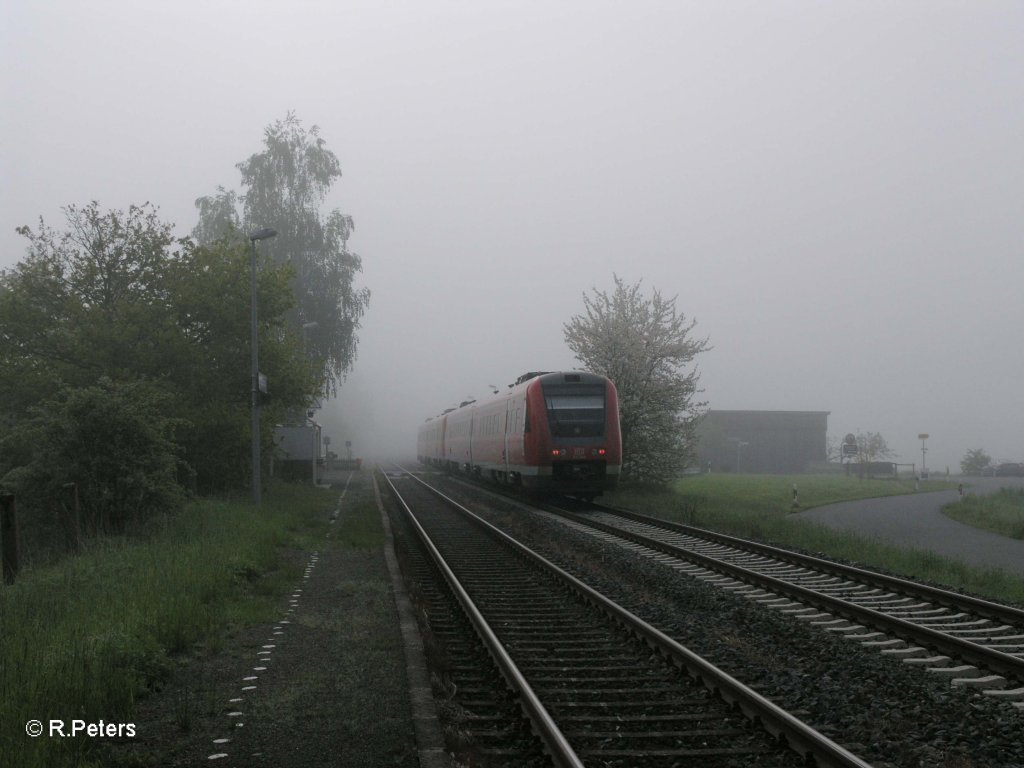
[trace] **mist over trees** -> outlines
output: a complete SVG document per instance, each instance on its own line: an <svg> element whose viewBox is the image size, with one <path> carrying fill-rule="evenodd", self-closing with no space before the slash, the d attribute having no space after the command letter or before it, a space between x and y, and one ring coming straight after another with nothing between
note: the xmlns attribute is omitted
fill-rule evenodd
<svg viewBox="0 0 1024 768"><path fill-rule="evenodd" d="M164 264L179 256L184 245L173 238L170 225L160 221L152 205L131 206L127 212L116 211L102 212L95 201L83 207L67 206L64 210L68 228L59 233L40 219L37 231L23 225L17 232L28 240L28 254L14 269L3 274L0 301L0 398L8 410L21 411L40 397L53 394L61 385L88 385L104 374L118 379L128 369L147 375L163 364L155 350L168 317Z"/></svg>
<svg viewBox="0 0 1024 768"><path fill-rule="evenodd" d="M707 404L698 400L699 371L693 362L699 354L709 349L708 338L695 338L692 334L696 324L675 308L676 297L667 299L656 289L649 298L641 292L641 281L628 286L617 274L614 278L615 288L611 293L594 289L583 297L585 311L573 317L563 328L566 344L587 370L607 376L615 383L619 395L623 458L623 477L630 480L659 483L666 482L683 471L692 459L695 446L695 428Z"/></svg>
<svg viewBox="0 0 1024 768"><path fill-rule="evenodd" d="M342 174L337 156L327 147L316 126L306 130L293 112L272 124L264 131L264 149L236 165L241 174L242 195L220 186L215 194L195 201L200 218L192 233L201 245L224 239L247 242L248 233L268 226L278 231L277 238L260 242L259 255L277 265L288 263L293 266L293 287L296 303L286 316L290 327L299 331L321 380L324 394L333 394L354 362L357 353L359 324L371 297L368 288L355 286L355 277L361 270L361 258L347 248L354 225L353 218L334 209L325 214L320 213L327 194Z"/></svg>
<svg viewBox="0 0 1024 768"><path fill-rule="evenodd" d="M19 233L28 240L27 256L11 270L0 274L0 403L6 428L0 436L0 486L19 495L22 512L36 500L34 514L42 515L51 496L63 483L78 482L84 514L103 530L118 530L129 520L164 509L180 497L171 488L207 491L244 487L249 481L249 256L245 244L222 241L204 247L176 237L151 204L104 212L96 202L65 208L66 226L58 231L41 220L37 228L21 227ZM288 408L305 407L318 391L319 381L309 368L298 337L286 328L285 315L294 306L290 266L269 266L258 274L260 364L273 386L262 413L270 425ZM270 452L270 431L265 429L267 456Z"/></svg>
<svg viewBox="0 0 1024 768"><path fill-rule="evenodd" d="M961 470L964 475L981 475L987 470L992 469L992 457L983 450L984 449L971 449L966 452L960 463Z"/></svg>
<svg viewBox="0 0 1024 768"><path fill-rule="evenodd" d="M179 480L191 470L182 460L183 448L175 442L175 432L187 423L169 414L175 413L168 390L148 380L115 381L103 375L95 384L78 388L64 387L55 397L30 408L28 418L21 421L5 441L5 453L21 452L19 465L3 478L4 484L16 487L20 508L39 514L67 496L64 486L74 482L80 503L81 521L86 533L118 533L156 514L174 512L187 493Z"/></svg>
<svg viewBox="0 0 1024 768"><path fill-rule="evenodd" d="M250 231L272 226L279 237L259 243L260 267L257 272L260 366L270 385L261 405L263 458L272 457L272 425L335 390L355 360L360 320L368 305L369 291L354 284L361 258L348 249L353 219L335 210L320 214L325 197L341 173L339 162L314 127L306 131L293 113L266 128L263 149L238 165L244 194L224 190L198 200L199 220L192 238L178 238L150 202L120 210L102 210L97 202L64 207L64 226L55 229L43 221L17 229L27 243L26 256L0 278L0 489L18 495L21 521L28 529L51 518L55 502L65 484L76 483L86 525L92 532L118 532L147 516L175 507L189 492L220 492L246 487L252 482L250 460Z"/></svg>

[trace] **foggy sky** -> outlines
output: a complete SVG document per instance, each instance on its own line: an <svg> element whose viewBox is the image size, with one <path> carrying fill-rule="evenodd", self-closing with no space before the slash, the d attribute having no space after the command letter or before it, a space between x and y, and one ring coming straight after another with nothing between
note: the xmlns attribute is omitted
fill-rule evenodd
<svg viewBox="0 0 1024 768"><path fill-rule="evenodd" d="M186 235L196 221L195 198L239 185L235 164L261 149L263 128L292 110L338 154L344 174L329 201L356 220L351 247L363 257L362 283L372 290L355 368L340 398L321 414L335 447L351 439L359 456L414 452L414 430L424 418L530 370L575 367L561 331L590 288L611 289L613 273L672 296L714 348L698 360L710 408L830 410L829 435L877 430L905 462L921 462L919 432L930 432L928 466L956 471L966 449L983 448L996 459L1024 460L1023 354L1024 236L1024 4L1017 2L593 2L455 2L157 2L37 0L7 4L0 28L0 174L0 268L10 268L25 254L18 224L63 226L61 206L98 200L105 209L150 201Z"/></svg>

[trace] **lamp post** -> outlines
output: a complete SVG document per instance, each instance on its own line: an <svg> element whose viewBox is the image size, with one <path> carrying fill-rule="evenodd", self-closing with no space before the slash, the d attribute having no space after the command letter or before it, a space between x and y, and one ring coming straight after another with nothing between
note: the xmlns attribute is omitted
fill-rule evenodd
<svg viewBox="0 0 1024 768"><path fill-rule="evenodd" d="M920 433L917 438L921 440L922 446L921 450L922 452L922 467L921 476L926 479L928 475L926 464L926 454L927 452L926 441L929 437L929 433Z"/></svg>
<svg viewBox="0 0 1024 768"><path fill-rule="evenodd" d="M307 362L311 373L316 370L313 360L309 352L308 331L319 327L318 321L312 321L301 324L302 335L303 353L307 358Z"/></svg>
<svg viewBox="0 0 1024 768"><path fill-rule="evenodd" d="M318 481L317 470L317 463L319 451L319 445L317 439L317 433L315 423L309 415L313 411L307 411L307 417L309 422L312 426L312 435L313 439L311 461L313 486L316 486ZM303 354L309 357L308 348L308 331L319 327L318 321L311 321L302 324ZM308 360L310 371L314 373L315 367L311 359Z"/></svg>
<svg viewBox="0 0 1024 768"><path fill-rule="evenodd" d="M254 505L258 507L261 502L261 468L260 445L259 388L257 313L257 286L256 241L276 237L277 231L269 227L252 232L249 237L251 242L251 339L251 441L252 463L252 498Z"/></svg>

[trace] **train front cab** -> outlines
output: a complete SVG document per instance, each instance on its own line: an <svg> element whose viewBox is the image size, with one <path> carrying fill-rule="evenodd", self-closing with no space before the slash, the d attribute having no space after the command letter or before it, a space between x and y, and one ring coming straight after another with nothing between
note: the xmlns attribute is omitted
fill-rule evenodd
<svg viewBox="0 0 1024 768"><path fill-rule="evenodd" d="M530 491L560 493L584 497L594 497L617 486L622 461L617 394L613 383L605 377L585 372L543 374L537 377L527 391L528 431L524 436L528 452L537 462L537 474L522 476L523 487Z"/></svg>

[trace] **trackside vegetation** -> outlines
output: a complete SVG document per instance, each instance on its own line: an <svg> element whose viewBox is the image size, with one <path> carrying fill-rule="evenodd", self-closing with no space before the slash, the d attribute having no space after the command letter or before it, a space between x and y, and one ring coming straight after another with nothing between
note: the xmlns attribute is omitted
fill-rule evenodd
<svg viewBox="0 0 1024 768"><path fill-rule="evenodd" d="M44 221L16 228L26 244L24 257L11 269L0 269L0 485L7 507L15 497L22 565L53 559L77 548L79 536L121 535L194 495L230 493L252 486L250 415L252 388L250 337L258 338L259 370L268 385L259 396L264 475L274 452L272 426L293 421L326 394L334 394L355 361L361 319L369 304L369 290L356 284L362 260L347 247L355 223L335 209L324 217L319 212L328 191L342 175L339 162L314 127L307 132L292 113L265 130L265 148L240 165L245 195L226 192L196 201L200 220L192 238L180 238L152 203L105 211L97 201L63 207L64 223L58 229ZM248 233L271 228L279 237L256 248Z"/></svg>
<svg viewBox="0 0 1024 768"><path fill-rule="evenodd" d="M793 515L793 485L797 488L798 510L842 501L915 492L913 480L847 478L821 475L779 476L709 474L680 479L663 489L627 487L601 498L605 503L716 531L798 549L836 559L849 561L1003 601L1024 603L1024 584L1003 571L973 568L928 552L896 548L874 539L836 531ZM921 491L951 489L954 484L936 479L920 483Z"/></svg>
<svg viewBox="0 0 1024 768"><path fill-rule="evenodd" d="M62 555L63 534L53 526L67 486L76 487L84 536L121 534L179 505L187 495L230 492L250 486L249 408L250 252L244 245L222 242L203 247L173 236L152 205L104 212L95 204L65 207L66 228L62 233L41 222L37 229L20 228L29 245L25 259L0 276L0 492L15 496L24 565ZM307 362L298 331L288 328L285 315L294 302L291 267L266 265L257 274L261 369L274 384L262 407L264 457L272 455L270 425L280 422L288 409L306 407L320 387Z"/></svg>
<svg viewBox="0 0 1024 768"><path fill-rule="evenodd" d="M90 539L84 553L50 565L26 570L14 585L0 590L0 751L5 764L32 768L59 765L100 765L90 751L98 740L86 738L48 738L48 720L99 722L130 722L134 701L160 688L173 670L173 656L202 645L208 651L218 649L229 627L271 620L282 593L301 577L301 565L288 551L307 550L322 539L332 493L328 490L281 484L271 488L257 513L246 500L208 499L188 503L181 512L154 520L149 535L134 538L111 536ZM42 721L43 737L30 739L25 730L29 720Z"/></svg>

